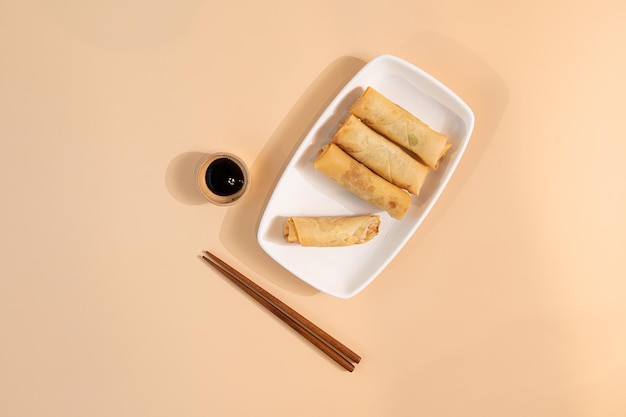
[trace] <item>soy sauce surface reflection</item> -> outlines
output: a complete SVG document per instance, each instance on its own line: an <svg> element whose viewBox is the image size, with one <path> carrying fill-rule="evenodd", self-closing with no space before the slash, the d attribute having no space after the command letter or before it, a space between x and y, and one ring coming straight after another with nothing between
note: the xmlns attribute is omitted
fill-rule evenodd
<svg viewBox="0 0 626 417"><path fill-rule="evenodd" d="M211 162L206 172L205 179L207 187L215 194L221 196L229 196L234 194L241 190L244 184L244 175L242 170L234 161L229 158L223 157Z"/></svg>

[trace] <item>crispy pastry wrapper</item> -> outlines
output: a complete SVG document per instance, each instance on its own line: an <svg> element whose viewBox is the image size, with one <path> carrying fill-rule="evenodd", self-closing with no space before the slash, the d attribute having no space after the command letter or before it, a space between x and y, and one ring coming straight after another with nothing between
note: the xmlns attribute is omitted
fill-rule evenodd
<svg viewBox="0 0 626 417"><path fill-rule="evenodd" d="M411 202L411 197L407 192L387 181L350 156L334 143L329 143L322 148L314 163L314 167L320 172L324 174L336 183L357 196L382 210L388 212L391 217L397 220L401 220L407 212Z"/></svg>
<svg viewBox="0 0 626 417"><path fill-rule="evenodd" d="M349 110L353 114L375 131L392 141L416 154L426 165L436 170L451 145L447 140L447 136L432 129L425 123L405 109L396 104L371 87L367 87L365 91Z"/></svg>
<svg viewBox="0 0 626 417"><path fill-rule="evenodd" d="M336 144L352 157L391 183L406 190L411 194L418 195L430 170L427 166L422 164L400 147L368 127L354 115L350 115L343 122L333 137L332 142Z"/></svg>
<svg viewBox="0 0 626 417"><path fill-rule="evenodd" d="M380 225L380 216L376 215L365 215L361 216L335 216L313 217L290 217L286 220L283 233L285 240L289 243L298 243L303 246L312 247L334 247L355 245L365 243L377 236Z"/></svg>

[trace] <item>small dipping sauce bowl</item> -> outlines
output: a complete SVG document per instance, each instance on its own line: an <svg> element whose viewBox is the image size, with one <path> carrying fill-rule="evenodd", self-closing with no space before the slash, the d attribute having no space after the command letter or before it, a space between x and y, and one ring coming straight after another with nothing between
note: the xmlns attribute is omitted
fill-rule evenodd
<svg viewBox="0 0 626 417"><path fill-rule="evenodd" d="M233 154L225 152L219 152L210 155L201 162L197 170L196 181L197 186L202 195L209 201L216 205L225 206L232 205L246 194L249 184L250 179L248 170L246 165L240 158Z"/></svg>

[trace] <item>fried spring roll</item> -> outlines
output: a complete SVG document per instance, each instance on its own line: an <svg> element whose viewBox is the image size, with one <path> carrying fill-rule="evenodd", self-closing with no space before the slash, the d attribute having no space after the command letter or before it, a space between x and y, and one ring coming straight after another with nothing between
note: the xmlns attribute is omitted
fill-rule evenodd
<svg viewBox="0 0 626 417"><path fill-rule="evenodd" d="M426 124L408 111L388 99L373 88L368 87L358 100L353 104L349 111L371 128L392 141L416 154L424 163L433 169L437 169L441 161L451 145L447 140L447 136L432 129Z"/></svg>
<svg viewBox="0 0 626 417"><path fill-rule="evenodd" d="M351 157L335 144L331 143L324 146L314 162L314 167L320 172L327 176L336 183L360 198L389 213L394 219L401 220L407 212L411 202L411 197L407 192L385 180Z"/></svg>
<svg viewBox="0 0 626 417"><path fill-rule="evenodd" d="M397 186L406 190L412 194L419 195L420 190L430 170L427 166L423 165L401 148L381 135L372 130L352 114L342 124L331 140L351 156L388 181Z"/></svg>
<svg viewBox="0 0 626 417"><path fill-rule="evenodd" d="M303 246L320 247L327 247L346 246L360 244L367 242L374 238L378 233L381 218L377 215L366 215L364 216L353 216L343 217L337 216L315 217L290 217L286 220L283 233L285 240L289 243L298 243Z"/></svg>

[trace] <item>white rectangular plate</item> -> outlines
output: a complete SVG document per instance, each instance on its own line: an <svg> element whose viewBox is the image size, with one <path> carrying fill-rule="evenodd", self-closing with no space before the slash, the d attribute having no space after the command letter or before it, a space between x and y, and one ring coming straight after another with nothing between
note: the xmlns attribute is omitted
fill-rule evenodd
<svg viewBox="0 0 626 417"><path fill-rule="evenodd" d="M260 245L267 254L297 277L320 291L339 298L350 298L357 294L376 278L412 236L438 199L457 166L468 143L474 124L474 117L470 108L457 96L444 85L420 69L394 56L381 55L368 63L353 77L324 111L306 136L286 167L271 196L259 224L257 237ZM412 113L434 129L448 135L452 146L437 170L430 173L418 197L412 196L411 206L402 221L398 221L345 190L314 169L313 162L322 146L330 141L339 124L348 114L348 110L367 86L371 86L394 102ZM382 217L379 235L365 244L343 247L324 248L308 247L286 243L283 237L283 226L287 218L293 216L346 216L378 213Z"/></svg>

